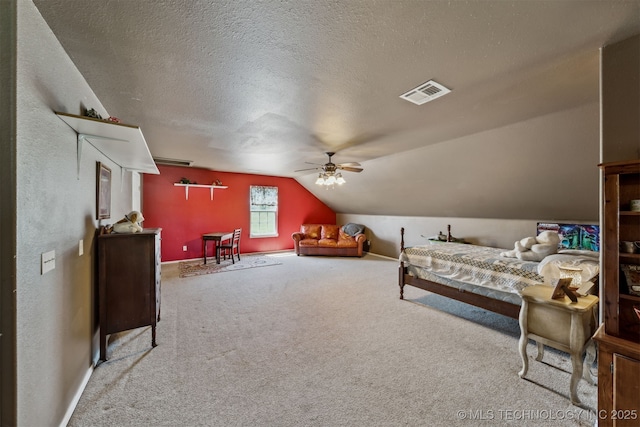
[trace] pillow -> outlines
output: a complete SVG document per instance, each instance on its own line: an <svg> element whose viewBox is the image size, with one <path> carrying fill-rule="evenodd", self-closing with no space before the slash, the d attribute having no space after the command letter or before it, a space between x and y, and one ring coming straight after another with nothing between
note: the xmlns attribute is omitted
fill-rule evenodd
<svg viewBox="0 0 640 427"><path fill-rule="evenodd" d="M546 283L552 285L558 279L562 277L567 277L567 272L562 271L563 267L569 270L581 269L580 275L582 282L590 281L596 277L599 273L599 257L594 257L591 251L585 251L592 254L583 254L573 255L564 253L560 253L547 256L538 264L537 269L538 274L544 277Z"/></svg>
<svg viewBox="0 0 640 427"><path fill-rule="evenodd" d="M324 225L322 226L321 235L321 239L329 239L338 240L339 234L339 226L335 225Z"/></svg>
<svg viewBox="0 0 640 427"><path fill-rule="evenodd" d="M319 239L320 237L320 230L321 226L317 224L303 224L301 227L301 232L304 233L304 239Z"/></svg>
<svg viewBox="0 0 640 427"><path fill-rule="evenodd" d="M568 249L560 249L559 251L558 249L558 254L571 255L589 257L597 259L599 259L600 254L597 252L592 251L588 250Z"/></svg>

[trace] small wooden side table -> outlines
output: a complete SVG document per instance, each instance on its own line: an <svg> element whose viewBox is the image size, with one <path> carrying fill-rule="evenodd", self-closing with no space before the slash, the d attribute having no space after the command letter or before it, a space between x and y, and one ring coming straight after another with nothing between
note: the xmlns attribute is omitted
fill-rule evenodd
<svg viewBox="0 0 640 427"><path fill-rule="evenodd" d="M220 253L218 247L223 241L229 240L233 238L233 231L231 232L215 232L204 234L202 235L203 247L203 252L204 264L208 263L207 262L207 241L211 240L214 241L214 247L216 259L216 263L220 265Z"/></svg>
<svg viewBox="0 0 640 427"><path fill-rule="evenodd" d="M536 285L525 288L522 292L522 304L519 317L521 336L519 342L519 352L524 366L518 375L522 378L526 375L528 368L528 359L526 351L527 344L529 339L536 341L538 350L537 361L541 361L544 353L544 344L570 354L573 370L570 381L570 396L572 404L580 404L577 392L577 386L581 376L589 383L593 384L589 368L595 359L595 346L591 339L596 327L596 313L598 297L591 295L578 298L578 302L574 303L566 296L561 299L552 299L553 287L545 285ZM584 361L585 369L583 369L582 356L586 350L587 354Z"/></svg>

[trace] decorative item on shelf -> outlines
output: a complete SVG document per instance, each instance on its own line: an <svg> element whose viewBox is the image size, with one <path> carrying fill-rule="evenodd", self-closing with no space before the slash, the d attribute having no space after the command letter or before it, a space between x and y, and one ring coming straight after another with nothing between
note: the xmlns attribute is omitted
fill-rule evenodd
<svg viewBox="0 0 640 427"><path fill-rule="evenodd" d="M134 233L141 232L144 228L139 224L145 219L139 211L132 211L128 214L124 216L126 217L116 223L112 225L108 231L110 233Z"/></svg>
<svg viewBox="0 0 640 427"><path fill-rule="evenodd" d="M626 264L621 264L620 267L624 274L625 279L627 284L629 294L636 296L640 296L640 265Z"/></svg>
<svg viewBox="0 0 640 427"><path fill-rule="evenodd" d="M557 280L553 293L551 297L553 299L562 299L566 294L572 302L576 303L578 300L577 296L572 289L570 289L569 285L571 282L571 278L561 278Z"/></svg>
<svg viewBox="0 0 640 427"><path fill-rule="evenodd" d="M636 253L640 252L640 241L621 241L620 244L620 251L624 253Z"/></svg>
<svg viewBox="0 0 640 427"><path fill-rule="evenodd" d="M189 179L184 177L182 177L179 182L179 183L184 184L189 184L191 183Z"/></svg>
<svg viewBox="0 0 640 427"><path fill-rule="evenodd" d="M86 110L84 115L87 117L99 119L102 119L102 117L95 109L91 108Z"/></svg>
<svg viewBox="0 0 640 427"><path fill-rule="evenodd" d="M439 231L437 236L429 237L422 235L420 236L428 239L429 243L442 242L461 243L465 244L469 243L462 238L456 238L452 236L451 231L451 225L447 225L447 235Z"/></svg>
<svg viewBox="0 0 640 427"><path fill-rule="evenodd" d="M558 266L560 278L569 279L572 281L568 284L568 289L578 296L585 296L593 293L598 279L598 274L583 282L583 271L581 268L570 266Z"/></svg>
<svg viewBox="0 0 640 427"><path fill-rule="evenodd" d="M213 184L214 185L218 186L222 186L223 185L221 181L222 180L216 179Z"/></svg>
<svg viewBox="0 0 640 427"><path fill-rule="evenodd" d="M109 116L108 118L104 119L102 117L95 109L91 108L86 110L85 109L84 116L87 117L103 120L108 122L115 123L121 123L121 120L115 117Z"/></svg>
<svg viewBox="0 0 640 427"><path fill-rule="evenodd" d="M640 212L640 199L633 199L635 200L630 200L630 211L636 212Z"/></svg>

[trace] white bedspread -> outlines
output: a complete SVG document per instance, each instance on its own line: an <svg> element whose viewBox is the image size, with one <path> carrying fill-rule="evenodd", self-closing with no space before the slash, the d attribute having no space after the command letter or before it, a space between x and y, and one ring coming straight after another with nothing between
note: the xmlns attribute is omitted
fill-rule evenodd
<svg viewBox="0 0 640 427"><path fill-rule="evenodd" d="M534 262L522 261L518 259L501 257L500 254L504 249L454 243L439 243L406 248L400 257L401 261L453 282L461 282L467 284L480 286L500 291L519 294L527 286L545 283L550 285L553 279L560 277L562 267L581 268L583 281L590 280L598 274L598 253L580 253L576 254L562 253L549 256L541 262Z"/></svg>
<svg viewBox="0 0 640 427"><path fill-rule="evenodd" d="M521 290L528 286L543 283L544 279L537 271L538 262L527 262L512 258L506 258L499 256L503 249L455 243L439 243L441 244L417 246L406 248L399 260L423 268L432 273L444 278L469 284L481 286L507 292L520 294Z"/></svg>

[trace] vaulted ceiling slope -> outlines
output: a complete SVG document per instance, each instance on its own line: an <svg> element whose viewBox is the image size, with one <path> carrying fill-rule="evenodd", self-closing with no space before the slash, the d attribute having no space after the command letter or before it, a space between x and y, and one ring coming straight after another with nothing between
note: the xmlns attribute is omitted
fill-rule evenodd
<svg viewBox="0 0 640 427"><path fill-rule="evenodd" d="M193 160L195 166L225 171L294 177L337 211L367 214L516 218L597 216L598 108L598 48L640 33L640 1L537 1L295 0L287 1L217 0L138 0L134 1L34 0L45 20L111 115L141 126L154 157ZM359 174L344 173L347 184L331 192L314 188L315 173L293 171L309 167L305 162L326 163L325 151L336 151L335 163L360 162L365 170ZM453 92L419 107L398 96L432 78ZM568 194L572 208L559 207Z"/></svg>

